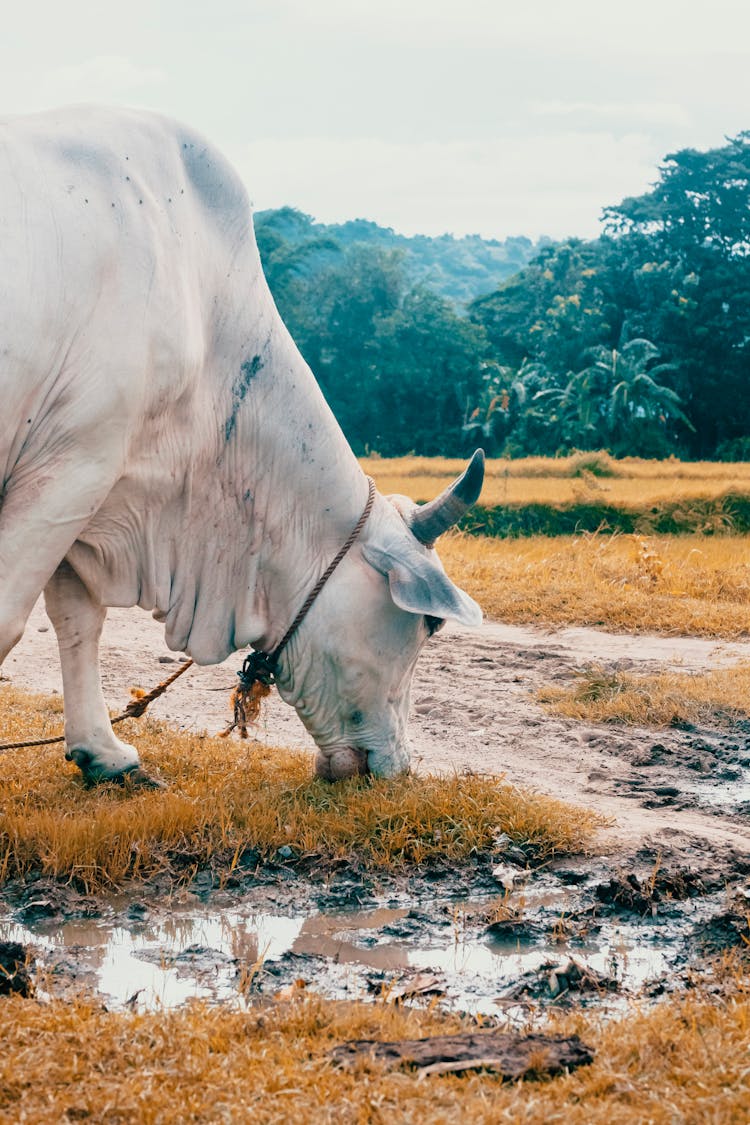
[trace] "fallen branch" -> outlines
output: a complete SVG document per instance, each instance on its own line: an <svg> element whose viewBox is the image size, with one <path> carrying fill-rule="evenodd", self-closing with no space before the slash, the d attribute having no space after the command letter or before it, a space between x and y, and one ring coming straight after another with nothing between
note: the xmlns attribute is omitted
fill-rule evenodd
<svg viewBox="0 0 750 1125"><path fill-rule="evenodd" d="M334 1061L342 1065L349 1065L364 1057L386 1062L390 1067L415 1067L421 1076L478 1069L489 1069L497 1072L507 1079L532 1078L555 1075L593 1062L594 1052L576 1036L564 1038L541 1035L525 1036L491 1031L387 1042L372 1040L354 1040L339 1045L329 1053Z"/></svg>

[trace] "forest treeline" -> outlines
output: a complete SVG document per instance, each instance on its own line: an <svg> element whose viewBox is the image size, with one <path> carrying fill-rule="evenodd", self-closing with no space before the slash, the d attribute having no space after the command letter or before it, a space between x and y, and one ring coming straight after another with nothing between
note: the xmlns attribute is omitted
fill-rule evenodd
<svg viewBox="0 0 750 1125"><path fill-rule="evenodd" d="M493 456L554 455L576 449L605 449L616 455L750 459L750 130L709 151L682 150L666 157L651 191L604 209L602 237L533 245L527 238L488 243L479 238L409 239L364 221L327 227L288 207L256 215L256 232L265 272L281 313L357 453L456 455L480 444Z"/></svg>

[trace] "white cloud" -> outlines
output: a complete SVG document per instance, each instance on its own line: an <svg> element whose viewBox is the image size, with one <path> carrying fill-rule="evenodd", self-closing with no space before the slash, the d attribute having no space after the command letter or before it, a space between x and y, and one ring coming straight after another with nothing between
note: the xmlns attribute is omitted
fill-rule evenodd
<svg viewBox="0 0 750 1125"><path fill-rule="evenodd" d="M9 7L0 39L0 112L23 112L80 101L148 105L196 126L240 163L252 195L261 206L291 202L326 219L362 215L412 231L479 230L488 233L595 234L600 208L648 187L664 155L684 147L712 148L748 125L750 10L747 0L713 0L709 8L679 0L630 0L626 7L589 0L321 0L164 0L130 0L114 19L111 6L92 0L40 0Z"/></svg>
<svg viewBox="0 0 750 1125"><path fill-rule="evenodd" d="M690 116L684 107L672 102L644 102L632 101L608 102L551 100L532 103L531 109L535 116L546 117L576 117L595 120L606 120L626 123L631 130L636 122L681 127L689 126Z"/></svg>
<svg viewBox="0 0 750 1125"><path fill-rule="evenodd" d="M608 132L585 133L568 131L554 134L499 138L489 143L461 142L395 143L377 139L360 139L349 142L325 137L284 140L264 139L230 151L257 208L292 204L327 222L357 217L368 217L405 233L479 233L491 238L519 234L535 236L597 235L602 206L619 202L624 195L643 192L656 177L655 167L659 156L648 137L635 133L620 137Z"/></svg>
<svg viewBox="0 0 750 1125"><path fill-rule="evenodd" d="M141 65L124 56L102 54L87 59L80 63L58 67L46 75L39 94L42 104L59 105L77 102L114 102L133 99L148 93L166 81L166 74L158 67Z"/></svg>
<svg viewBox="0 0 750 1125"><path fill-rule="evenodd" d="M709 9L680 0L629 0L627 6L595 0L527 0L522 5L513 0L395 0L322 0L313 4L306 0L279 0L278 13L290 29L304 28L306 34L351 36L367 35L371 42L400 42L416 49L438 45L551 48L570 52L600 50L669 56L717 51L735 54L746 52L750 18L746 0L713 0Z"/></svg>

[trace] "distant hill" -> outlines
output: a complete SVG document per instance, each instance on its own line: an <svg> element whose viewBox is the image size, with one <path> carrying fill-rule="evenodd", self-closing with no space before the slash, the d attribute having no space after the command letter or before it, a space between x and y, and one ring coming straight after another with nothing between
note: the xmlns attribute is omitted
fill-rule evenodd
<svg viewBox="0 0 750 1125"><path fill-rule="evenodd" d="M354 245L363 244L402 252L406 273L415 282L421 282L459 306L464 306L477 297L495 290L501 282L524 267L549 240L542 239L535 243L525 236L512 237L504 240L484 239L475 234L458 238L448 234L435 237L420 235L408 237L370 221L359 219L336 224L317 223L309 216L291 207L256 212L255 225L262 253L264 245L276 245L280 240L291 249L305 248L306 267L310 270Z"/></svg>

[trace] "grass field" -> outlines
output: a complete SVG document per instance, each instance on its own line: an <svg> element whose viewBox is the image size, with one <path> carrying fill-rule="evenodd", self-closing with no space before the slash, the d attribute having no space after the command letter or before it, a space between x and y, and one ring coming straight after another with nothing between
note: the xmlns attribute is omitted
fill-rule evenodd
<svg viewBox="0 0 750 1125"><path fill-rule="evenodd" d="M584 535L552 538L539 536L522 539L492 539L455 533L440 538L439 553L450 576L478 600L488 618L514 624L585 625L630 632L653 632L735 638L750 633L750 537Z"/></svg>
<svg viewBox="0 0 750 1125"><path fill-rule="evenodd" d="M0 998L0 1122L51 1125L74 1119L144 1125L176 1125L183 1122L313 1122L317 1125L446 1125L453 1122L582 1125L738 1125L750 1118L750 1072L747 1059L750 1019L747 976L735 968L730 998L702 990L612 1022L582 1013L552 1021L551 1033L577 1033L597 1052L593 1064L549 1081L504 1084L487 1071L422 1079L407 1071L386 1072L380 1064L364 1061L351 1070L335 1067L327 1056L333 1046L353 1038L397 1039L453 1032L468 1024L459 1017L383 1004L335 1004L307 994L243 1011L197 1004L174 1011L114 1013L93 1002L41 1004L31 999Z"/></svg>
<svg viewBox="0 0 750 1125"><path fill-rule="evenodd" d="M557 458L533 457L515 459L487 458L485 476L488 488L493 489L507 481L559 481L564 491L566 481L584 480L594 476L602 486L625 481L639 481L647 491L655 480L657 488L665 481L671 482L674 490L690 495L694 486L727 488L736 486L750 492L750 462L690 462L673 459L651 460L636 458L615 459L600 450ZM381 491L402 492L421 500L428 499L458 475L466 465L466 459L409 456L396 458L369 457L360 459L365 471L374 477ZM426 496L417 495L423 485L415 482L430 481L429 490Z"/></svg>
<svg viewBox="0 0 750 1125"><path fill-rule="evenodd" d="M690 500L696 498L714 498L731 491L750 491L750 477L741 478L720 476L675 478L665 475L646 478L632 477L605 479L588 474L584 477L499 475L493 474L487 477L482 496L482 505L489 508L499 505L556 504L563 505L582 501L618 504L625 506L638 507L674 500ZM370 465L368 472L375 477L381 492L411 495L417 502L429 499L454 477L426 475L403 476L388 469L380 472Z"/></svg>
<svg viewBox="0 0 750 1125"><path fill-rule="evenodd" d="M481 502L465 521L465 530L496 536L555 535L606 528L611 531L722 534L750 532L750 464L638 460L631 458L615 461L605 453L595 452L556 459L532 458L514 460L488 459ZM416 458L387 459L367 458L361 462L384 494L403 493L421 502L432 498L461 471L465 463L459 460Z"/></svg>
<svg viewBox="0 0 750 1125"><path fill-rule="evenodd" d="M451 576L480 602L489 618L509 623L575 624L629 631L735 637L750 634L750 534L739 533L750 528L750 463L652 461L629 458L617 461L596 451L555 459L488 460L481 504L466 517L467 531L441 537L439 552ZM420 501L431 499L463 470L464 461L411 457L394 459L367 458L361 462L383 493L404 493Z"/></svg>

